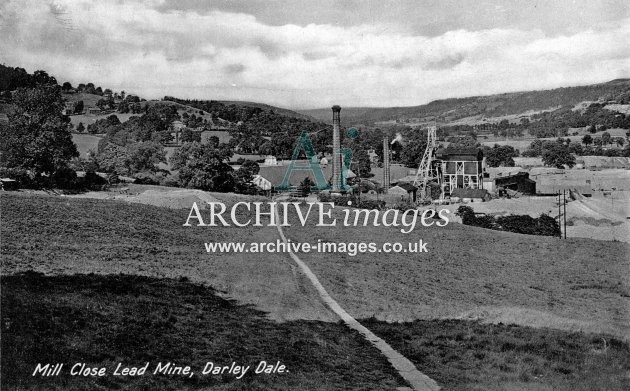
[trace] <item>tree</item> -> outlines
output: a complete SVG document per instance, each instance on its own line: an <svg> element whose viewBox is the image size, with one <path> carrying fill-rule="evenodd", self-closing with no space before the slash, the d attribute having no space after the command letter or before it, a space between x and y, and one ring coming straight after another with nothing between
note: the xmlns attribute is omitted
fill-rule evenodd
<svg viewBox="0 0 630 391"><path fill-rule="evenodd" d="M126 163L129 173L134 173L146 171L156 172L158 169L157 165L160 163L167 163L166 157L166 153L163 146L161 144L153 142L141 142L137 143L134 143L127 146L127 159Z"/></svg>
<svg viewBox="0 0 630 391"><path fill-rule="evenodd" d="M123 113L127 113L131 110L127 101L120 101L117 108L118 112Z"/></svg>
<svg viewBox="0 0 630 391"><path fill-rule="evenodd" d="M106 105L107 105L107 101L104 99L99 99L96 104L96 106L100 108L102 110L104 110Z"/></svg>
<svg viewBox="0 0 630 391"><path fill-rule="evenodd" d="M593 134L597 132L597 130L595 126L596 125L591 125L588 129L589 132Z"/></svg>
<svg viewBox="0 0 630 391"><path fill-rule="evenodd" d="M180 186L184 187L195 188L210 191L228 192L234 190L234 179L232 175L233 168L227 164L233 153L227 144L221 144L216 147L209 144L204 144L194 142L183 144L174 154L170 159L173 170L179 170L179 178Z"/></svg>
<svg viewBox="0 0 630 391"><path fill-rule="evenodd" d="M70 91L72 88L72 87L71 83L70 83L66 81L66 82L63 83L62 88L63 91L66 92Z"/></svg>
<svg viewBox="0 0 630 391"><path fill-rule="evenodd" d="M603 132L601 135L601 137L603 145L606 145L611 144L612 140L611 134L607 132Z"/></svg>
<svg viewBox="0 0 630 391"><path fill-rule="evenodd" d="M371 172L371 163L369 155L363 147L359 146L358 150L354 151L353 149L353 159L356 164L352 166L352 170L357 170L356 175L362 178L366 178L370 176Z"/></svg>
<svg viewBox="0 0 630 391"><path fill-rule="evenodd" d="M588 135L584 135L582 139L582 143L587 146L593 143L593 139L591 135L587 134Z"/></svg>
<svg viewBox="0 0 630 391"><path fill-rule="evenodd" d="M624 147L622 146L626 143L625 142L624 138L620 137L617 137L615 141L616 141L616 142L619 147Z"/></svg>
<svg viewBox="0 0 630 391"><path fill-rule="evenodd" d="M568 145L569 147L569 151L574 154L577 155L581 155L585 152L584 151L582 147L582 144L578 142L572 142Z"/></svg>
<svg viewBox="0 0 630 391"><path fill-rule="evenodd" d="M311 187L315 186L315 184L307 175L300 183L297 189L302 197L307 197L311 192Z"/></svg>
<svg viewBox="0 0 630 391"><path fill-rule="evenodd" d="M33 77L34 80L36 85L57 85L57 80L53 77L48 75L46 71L38 70L34 72Z"/></svg>
<svg viewBox="0 0 630 391"><path fill-rule="evenodd" d="M84 108L84 104L83 100L80 100L76 102L74 108L74 113L76 114L80 114L82 113Z"/></svg>
<svg viewBox="0 0 630 391"><path fill-rule="evenodd" d="M41 85L33 89L18 89L13 96L14 109L9 115L9 124L0 131L0 164L8 168L19 168L30 170L37 176L44 174L52 174L56 171L66 168L70 159L80 156L72 140L72 136L68 129L69 118L61 113L64 106L59 85Z"/></svg>
<svg viewBox="0 0 630 391"><path fill-rule="evenodd" d="M486 159L487 164L491 167L497 167L501 166L508 167L514 167L515 163L512 157L518 157L519 154L517 150L511 146L507 145L500 146L496 143L493 148L484 147L483 152Z"/></svg>
<svg viewBox="0 0 630 391"><path fill-rule="evenodd" d="M181 142L201 142L201 132L195 132L188 128L184 128L181 133Z"/></svg>
<svg viewBox="0 0 630 391"><path fill-rule="evenodd" d="M240 168L234 173L235 187L234 191L238 193L247 194L255 194L257 190L256 186L252 183L254 175L257 175L260 169L258 164L254 161L250 160L245 160Z"/></svg>
<svg viewBox="0 0 630 391"><path fill-rule="evenodd" d="M559 143L555 142L545 143L542 155L542 159L544 164L548 166L551 166L562 169L565 165L570 168L575 165L575 158L570 152L568 147L564 144Z"/></svg>
<svg viewBox="0 0 630 391"><path fill-rule="evenodd" d="M82 122L78 122L80 123L77 126L76 131L80 133L83 133L85 131L85 127L83 123Z"/></svg>

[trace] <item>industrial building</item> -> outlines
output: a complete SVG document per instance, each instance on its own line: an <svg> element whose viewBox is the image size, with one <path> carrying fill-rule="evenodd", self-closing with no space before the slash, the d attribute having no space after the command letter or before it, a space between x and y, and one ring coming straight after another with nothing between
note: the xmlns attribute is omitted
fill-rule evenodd
<svg viewBox="0 0 630 391"><path fill-rule="evenodd" d="M529 173L525 172L518 172L518 173L506 176L500 176L496 177L494 182L497 190L499 191L504 190L509 190L516 191L523 194L530 195L536 195L536 182L530 179L529 178Z"/></svg>
<svg viewBox="0 0 630 391"><path fill-rule="evenodd" d="M442 193L446 196L452 194L453 190L457 188L470 189L479 189L483 188L483 154L480 148L445 148L443 149L438 149L435 154L436 160L434 164L436 164L441 178Z"/></svg>

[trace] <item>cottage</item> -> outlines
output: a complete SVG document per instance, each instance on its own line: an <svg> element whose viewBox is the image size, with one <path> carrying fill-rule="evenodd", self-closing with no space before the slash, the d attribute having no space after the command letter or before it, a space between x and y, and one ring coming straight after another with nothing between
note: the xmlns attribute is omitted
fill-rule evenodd
<svg viewBox="0 0 630 391"><path fill-rule="evenodd" d="M102 111L100 108L94 107L90 107L88 108L87 109L87 114L90 115L99 115L103 112Z"/></svg>

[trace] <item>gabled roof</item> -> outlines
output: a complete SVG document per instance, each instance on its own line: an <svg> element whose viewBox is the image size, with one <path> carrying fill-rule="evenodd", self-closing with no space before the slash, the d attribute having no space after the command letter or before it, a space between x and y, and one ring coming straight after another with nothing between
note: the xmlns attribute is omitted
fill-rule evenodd
<svg viewBox="0 0 630 391"><path fill-rule="evenodd" d="M397 184L398 187L402 188L408 192L412 192L417 190L418 188L410 183L404 182L402 182Z"/></svg>
<svg viewBox="0 0 630 391"><path fill-rule="evenodd" d="M481 153L481 149L477 148L460 148L452 147L448 147L439 149L435 152L438 154L459 155L477 155L480 151Z"/></svg>
<svg viewBox="0 0 630 391"><path fill-rule="evenodd" d="M513 174L500 177L495 177L495 181L498 183L501 182L501 183L513 181L518 181L518 180L532 183L536 182L530 179L529 178L529 173L527 172L516 172L518 173L513 173Z"/></svg>
<svg viewBox="0 0 630 391"><path fill-rule="evenodd" d="M276 166L261 166L258 175L270 182L272 186L276 187L281 185L289 167L288 165L278 165ZM308 176L315 184L316 182L313 173L309 170L293 170L289 179L289 185L293 186L297 186ZM324 175L324 180L329 181L332 176L332 165L328 164L326 167L320 166L320 167ZM296 161L296 167L301 166L303 167L308 165L306 161ZM356 176L350 169L347 174L347 179L355 178Z"/></svg>

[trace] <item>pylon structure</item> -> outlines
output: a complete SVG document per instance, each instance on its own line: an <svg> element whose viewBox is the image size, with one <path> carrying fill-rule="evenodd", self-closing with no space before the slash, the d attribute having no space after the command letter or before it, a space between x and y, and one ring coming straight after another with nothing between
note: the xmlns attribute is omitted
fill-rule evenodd
<svg viewBox="0 0 630 391"><path fill-rule="evenodd" d="M434 159L434 154L437 147L436 126L428 126L427 145L425 150L414 181L414 186L418 187L419 193L418 191L421 200L426 200L430 198L430 195L427 191L428 182L433 179L439 180L437 171L431 166Z"/></svg>

